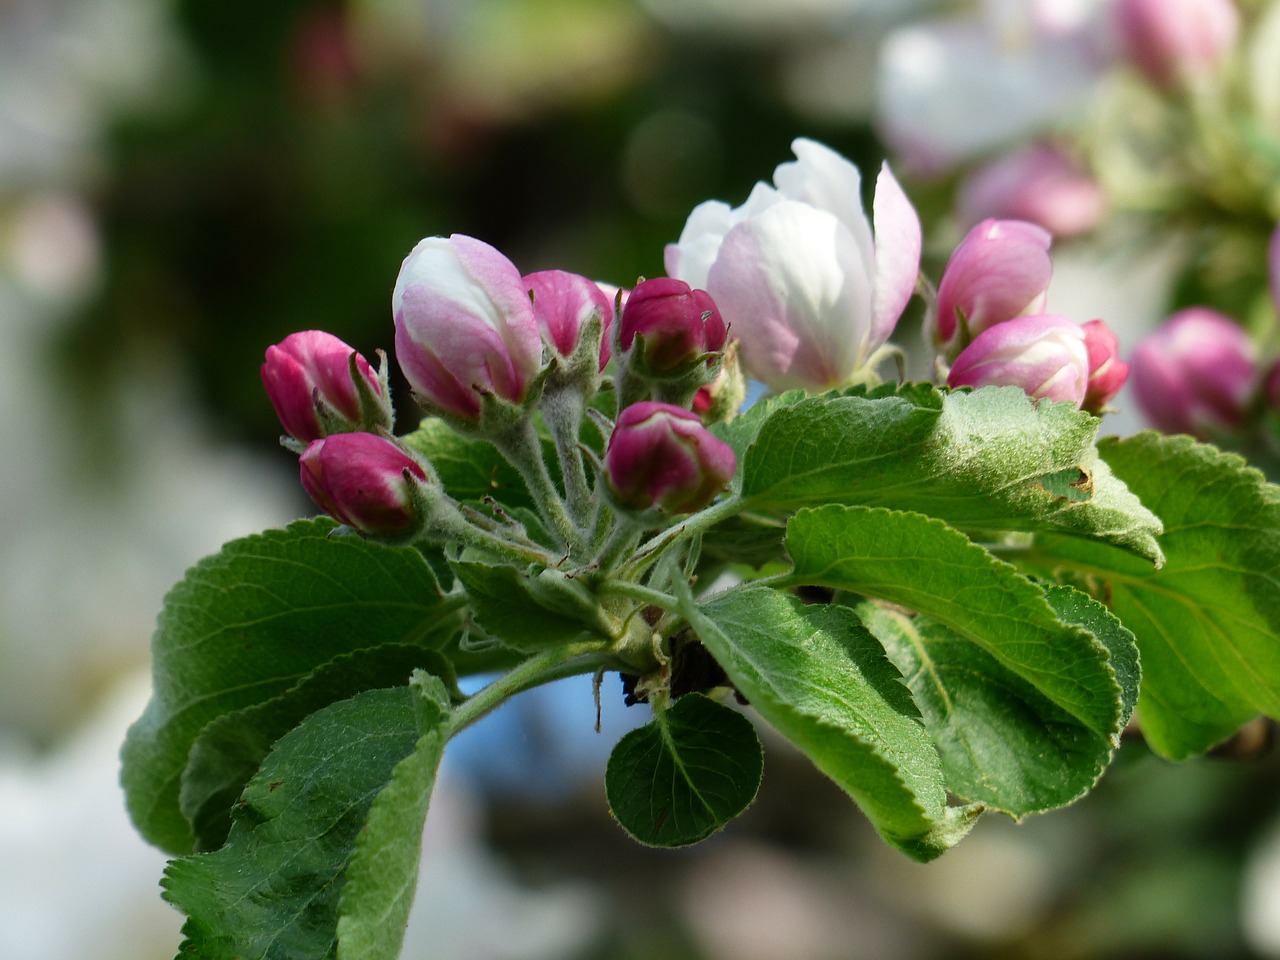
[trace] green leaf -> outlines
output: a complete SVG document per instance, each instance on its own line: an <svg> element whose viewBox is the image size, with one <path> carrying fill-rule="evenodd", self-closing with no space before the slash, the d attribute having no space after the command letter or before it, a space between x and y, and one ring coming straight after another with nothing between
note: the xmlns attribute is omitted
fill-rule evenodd
<svg viewBox="0 0 1280 960"><path fill-rule="evenodd" d="M789 523L786 545L796 564L791 579L798 584L823 585L885 600L934 617L983 649L1000 664L1101 737L1113 738L1121 732L1122 694L1106 647L1086 629L1061 621L1041 588L943 522L917 514L872 508L833 506L798 511Z"/></svg>
<svg viewBox="0 0 1280 960"><path fill-rule="evenodd" d="M179 858L169 863L163 883L166 899L187 914L182 951L209 960L316 960L333 956L337 933L337 908L347 866L372 804L401 761L415 752L422 739L435 731L441 715L417 688L372 690L324 708L282 737L243 793L227 843L218 851Z"/></svg>
<svg viewBox="0 0 1280 960"><path fill-rule="evenodd" d="M860 605L857 612L904 675L940 756L948 790L960 798L979 802L1017 818L1063 806L1082 796L1093 786L1109 762L1114 749L1111 738L1096 733L1044 697L1036 688L997 662L993 656L940 623L923 616L914 617L870 602Z"/></svg>
<svg viewBox="0 0 1280 960"><path fill-rule="evenodd" d="M533 503L518 473L490 442L462 435L437 418L429 417L422 420L417 430L400 438L426 458L435 469L446 492L456 500L476 502L491 496L507 507L532 507Z"/></svg>
<svg viewBox="0 0 1280 960"><path fill-rule="evenodd" d="M750 721L737 711L700 694L689 694L657 713L651 723L627 733L613 749L607 765L605 783L608 802L619 824L637 841L651 846L676 847L697 843L717 831L748 807L757 794L763 771L762 747Z"/></svg>
<svg viewBox="0 0 1280 960"><path fill-rule="evenodd" d="M452 668L442 655L413 646L391 644L338 657L318 668L281 696L216 718L204 728L191 746L189 762L181 777L180 806L195 832L197 850L214 850L224 842L231 825L231 807L277 740L316 710L369 689L398 686L406 683L414 670L420 668L453 682Z"/></svg>
<svg viewBox="0 0 1280 960"><path fill-rule="evenodd" d="M179 803L180 778L194 740L212 719L283 694L304 677L336 656L393 642L441 650L462 626L456 605L444 598L422 554L410 547L388 547L351 535L333 535L335 523L322 519L295 522L287 528L233 541L192 568L167 596L152 643L154 696L140 719L131 727L122 752L122 778L130 814L144 838L171 852L192 851L195 837Z"/></svg>
<svg viewBox="0 0 1280 960"><path fill-rule="evenodd" d="M449 712L449 692L437 677L418 673L413 681L425 698L426 716L419 721L427 727L411 754L396 766L390 781L373 802L364 828L358 835L342 889L337 920L338 960L398 960L419 873L421 842L430 799L447 737L443 724Z"/></svg>
<svg viewBox="0 0 1280 960"><path fill-rule="evenodd" d="M1147 742L1160 754L1174 760L1202 753L1258 713L1280 718L1280 490L1240 458L1186 438L1146 433L1123 440L1103 440L1099 450L1118 476L1163 518L1166 531L1160 540L1168 561L1158 572L1107 546L1052 537L1039 537L1036 550L1012 557L1032 572L1090 584L1136 637L1142 655L1143 677L1137 713Z"/></svg>
<svg viewBox="0 0 1280 960"><path fill-rule="evenodd" d="M588 588L557 570L531 568L522 570L508 564L494 564L469 560L459 560L452 563L455 573L466 589L475 621L487 634L517 649L528 650L565 642L585 630L609 635L600 618L598 601Z"/></svg>
<svg viewBox="0 0 1280 960"><path fill-rule="evenodd" d="M899 672L851 609L835 605L804 606L798 599L766 587L745 587L725 592L700 605L686 604L685 614L699 638L762 717L783 734L853 798L885 839L918 860L931 860L960 839L980 814L981 806L947 807L941 763Z"/></svg>
<svg viewBox="0 0 1280 960"><path fill-rule="evenodd" d="M785 510L831 503L889 507L920 512L962 527L1001 530L1042 530L1107 541L1159 564L1159 521L1112 473L1093 445L1099 421L1069 404L1034 401L1014 386L945 393L926 385L916 385L891 395L817 397L779 408L769 415L744 458L742 492L750 509Z"/></svg>

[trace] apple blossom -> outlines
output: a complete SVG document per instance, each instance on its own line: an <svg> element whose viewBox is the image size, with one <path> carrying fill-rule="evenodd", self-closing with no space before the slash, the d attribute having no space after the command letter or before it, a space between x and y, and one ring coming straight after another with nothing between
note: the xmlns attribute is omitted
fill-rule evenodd
<svg viewBox="0 0 1280 960"><path fill-rule="evenodd" d="M732 478L736 465L736 457L731 447L711 434L694 412L671 404L645 401L625 407L618 419L605 452L606 479L619 505L642 511L655 506L668 513L690 513L707 506Z"/></svg>
<svg viewBox="0 0 1280 960"><path fill-rule="evenodd" d="M975 226L955 249L944 269L937 291L935 337L941 347L961 349L970 338L999 323L1018 317L1042 312L1053 267L1048 252L1053 237L1042 228L1024 221L988 219Z"/></svg>
<svg viewBox="0 0 1280 960"><path fill-rule="evenodd" d="M609 330L613 320L613 302L608 294L588 278L562 270L544 270L525 275L522 280L529 291L537 321L545 339L561 357L568 358L575 352L584 326L594 313L600 313L603 331L599 351L599 369L603 370L610 357Z"/></svg>
<svg viewBox="0 0 1280 960"><path fill-rule="evenodd" d="M1161 327L1138 343L1130 362L1133 385L1139 404L1154 425L1166 433L1188 433L1206 439L1215 432L1240 427L1257 378L1256 350L1246 333L1228 316L1206 307L1189 307L1171 315Z"/></svg>
<svg viewBox="0 0 1280 960"><path fill-rule="evenodd" d="M419 523L413 487L415 482L427 483L427 477L421 466L408 456L391 440L373 434L356 432L338 434L311 442L300 458L301 483L315 503L334 518L366 534L377 536L397 536L412 532Z"/></svg>
<svg viewBox="0 0 1280 960"><path fill-rule="evenodd" d="M1010 385L1019 387L1032 397L1067 402L1080 406L1086 395L1089 367L1084 332L1080 326L1067 318L1052 314L1041 314L1010 320L987 329L960 353L950 371L947 382L951 388L966 386Z"/></svg>
<svg viewBox="0 0 1280 960"><path fill-rule="evenodd" d="M429 237L419 242L404 261L393 292L396 356L403 372L419 397L446 413L473 422L480 419L482 395L491 395L516 405L524 400L542 365L543 346L538 321L523 280L512 262L488 243L456 233L450 237Z"/></svg>
<svg viewBox="0 0 1280 960"><path fill-rule="evenodd" d="M1123 386L1129 374L1129 365L1119 358L1119 342L1113 331L1100 319L1094 319L1082 325L1089 364L1089 373L1086 395L1082 405L1083 409L1095 414L1100 413Z"/></svg>
<svg viewBox="0 0 1280 960"><path fill-rule="evenodd" d="M798 160L777 166L773 185L757 184L744 204L734 209L719 201L704 202L692 211L678 241L665 249L667 274L708 290L741 346L744 369L776 390L798 386L817 391L849 382L862 372L891 334L913 291L919 270L921 227L913 207L885 164L879 175L873 204L874 232L862 207L859 169L830 148L810 140L798 139L791 144Z"/></svg>
<svg viewBox="0 0 1280 960"><path fill-rule="evenodd" d="M321 438L331 433L378 425L389 427L391 422L390 408L382 384L366 359L337 337L324 331L310 330L291 334L278 344L267 348L260 374L268 396L287 434L304 443ZM354 355L356 376L362 381L363 390L352 377L351 362Z"/></svg>

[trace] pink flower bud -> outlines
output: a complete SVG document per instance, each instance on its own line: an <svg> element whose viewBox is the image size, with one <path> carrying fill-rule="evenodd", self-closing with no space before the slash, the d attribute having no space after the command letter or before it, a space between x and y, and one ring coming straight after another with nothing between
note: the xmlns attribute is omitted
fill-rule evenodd
<svg viewBox="0 0 1280 960"><path fill-rule="evenodd" d="M319 439L330 433L334 417L346 422L346 429L355 429L364 420L359 392L350 372L350 359L355 349L325 331L312 330L291 334L278 344L268 348L261 375L265 390L287 434L303 442ZM356 353L356 370L375 396L383 397L383 386L365 358ZM389 411L383 416L375 416L375 420L390 424Z"/></svg>
<svg viewBox="0 0 1280 960"><path fill-rule="evenodd" d="M619 343L623 351L630 351L637 335L645 340L645 363L653 373L666 373L686 368L704 354L723 351L726 338L726 326L715 303L706 291L691 288L686 282L665 277L641 281L630 292L619 322Z"/></svg>
<svg viewBox="0 0 1280 960"><path fill-rule="evenodd" d="M708 432L697 415L689 410L669 404L646 401L629 405L619 417L606 449L605 460L608 483L619 503L631 509L642 510L655 506L669 513L690 513L707 506L732 478L736 465L736 457L731 447Z"/></svg>
<svg viewBox="0 0 1280 960"><path fill-rule="evenodd" d="M413 493L413 483L427 481L424 470L392 441L373 434L356 432L339 434L311 442L299 459L302 485L317 505L332 517L366 534L376 536L396 536L411 532L419 523Z"/></svg>
<svg viewBox="0 0 1280 960"><path fill-rule="evenodd" d="M491 395L513 403L521 403L542 366L542 341L538 323L523 280L512 262L488 244L456 233L449 238L431 237L421 240L404 261L392 297L397 361L415 391L426 401L459 418L475 421L480 417L482 395Z"/></svg>
<svg viewBox="0 0 1280 960"><path fill-rule="evenodd" d="M1131 359L1133 386L1139 404L1154 426L1167 433L1186 433L1208 439L1215 432L1240 427L1257 378L1256 349L1240 326L1227 316L1206 307L1191 307L1175 313L1156 331L1139 342Z"/></svg>
<svg viewBox="0 0 1280 960"><path fill-rule="evenodd" d="M1121 43L1130 61L1156 86L1166 88L1174 87L1188 75L1211 68L1220 62L1233 46L1239 31L1239 14L1231 0L1116 0L1114 7L1115 20Z"/></svg>
<svg viewBox="0 0 1280 960"><path fill-rule="evenodd" d="M1089 366L1084 333L1081 327L1066 318L1051 313L1017 318L987 329L959 354L946 381L953 388L964 386L1010 385L1019 387L1032 397L1081 404L1086 395Z"/></svg>
<svg viewBox="0 0 1280 960"><path fill-rule="evenodd" d="M943 272L938 289L935 337L942 347L960 347L961 320L972 336L1015 317L1037 314L1043 309L1052 272L1048 251L1052 241L1051 235L1040 227L1023 221L987 219L970 230L951 256Z"/></svg>
<svg viewBox="0 0 1280 960"><path fill-rule="evenodd" d="M1130 366L1119 358L1119 342L1113 331L1099 318L1082 324L1089 364L1089 373L1086 393L1082 408L1092 413L1099 414L1123 386L1128 376Z"/></svg>
<svg viewBox="0 0 1280 960"><path fill-rule="evenodd" d="M613 303L609 296L597 284L585 277L561 270L545 270L524 275L523 281L530 293L536 318L543 335L561 357L568 358L576 351L583 326L595 311L602 316L603 332L599 353L599 369L603 370L610 357L609 330L613 320Z"/></svg>
<svg viewBox="0 0 1280 960"><path fill-rule="evenodd" d="M1032 144L1017 150L975 171L959 186L957 194L957 215L964 224L976 223L987 217L1028 221L1040 225L1058 238L1079 236L1095 228L1106 214L1106 199L1098 182L1061 150L1047 144Z"/></svg>

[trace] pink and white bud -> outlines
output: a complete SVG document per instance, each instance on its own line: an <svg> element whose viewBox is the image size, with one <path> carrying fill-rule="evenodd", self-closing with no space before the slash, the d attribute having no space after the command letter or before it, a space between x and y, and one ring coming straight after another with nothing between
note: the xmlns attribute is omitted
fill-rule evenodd
<svg viewBox="0 0 1280 960"><path fill-rule="evenodd" d="M1094 414L1100 414L1109 402L1117 395L1126 382L1130 366L1121 360L1119 354L1119 342L1113 331L1100 319L1094 319L1082 325L1089 364L1089 373L1086 393L1082 408Z"/></svg>
<svg viewBox="0 0 1280 960"><path fill-rule="evenodd" d="M644 362L650 372L667 373L687 368L703 356L723 350L726 339L726 326L714 301L705 290L693 289L684 281L663 277L641 281L631 290L619 320L619 347L629 354L638 335L644 339Z"/></svg>
<svg viewBox="0 0 1280 960"><path fill-rule="evenodd" d="M381 382L365 358L340 339L324 331L311 330L291 334L278 344L267 348L261 374L265 389L286 433L305 444L339 430L355 430L367 421L390 426L390 413ZM367 418L358 387L351 374L351 358L354 354L357 374L367 386L369 394L383 401Z"/></svg>
<svg viewBox="0 0 1280 960"><path fill-rule="evenodd" d="M1067 154L1052 145L1042 143L1025 146L976 170L959 186L957 194L957 215L963 224L973 224L989 217L1030 221L1039 225L1058 238L1075 237L1092 231L1106 215L1106 199L1100 184Z"/></svg>
<svg viewBox="0 0 1280 960"><path fill-rule="evenodd" d="M430 237L420 241L404 261L393 292L396 354L402 371L418 395L445 412L465 420L478 421L484 394L517 404L524 400L542 365L542 336L524 281L513 263L489 244L457 233L450 237Z"/></svg>
<svg viewBox="0 0 1280 960"><path fill-rule="evenodd" d="M1189 76L1212 69L1222 60L1235 44L1239 31L1239 14L1232 0L1115 0L1114 11L1115 23L1121 44L1130 62L1156 86L1167 89L1176 86Z"/></svg>
<svg viewBox="0 0 1280 960"><path fill-rule="evenodd" d="M1175 313L1157 330L1138 343L1130 362L1133 387L1139 404L1153 425L1167 433L1185 433L1208 439L1216 433L1241 427L1258 376L1256 351L1252 342L1238 324L1222 313L1205 307L1191 307Z"/></svg>
<svg viewBox="0 0 1280 960"><path fill-rule="evenodd" d="M523 279L529 292L537 322L544 338L560 356L566 359L573 355L578 347L584 326L594 314L599 313L602 323L602 337L599 352L599 369L603 371L610 357L609 331L612 323L614 310L612 298L596 283L585 277L562 270L547 270L526 274Z"/></svg>
<svg viewBox="0 0 1280 960"><path fill-rule="evenodd" d="M339 434L311 442L300 458L300 474L302 485L315 503L332 517L368 535L391 537L411 533L420 523L414 493L414 484L428 482L423 469L390 440L373 434L356 432Z"/></svg>
<svg viewBox="0 0 1280 960"><path fill-rule="evenodd" d="M891 334L916 285L922 232L914 209L886 165L879 174L873 206L874 232L861 204L861 173L848 160L814 140L798 139L791 144L798 160L777 166L773 185L758 183L745 203L735 209L714 200L700 205L690 215L678 242L666 248L666 272L697 287L705 286L740 343L745 370L775 389L795 387L820 390L850 382L862 371Z"/></svg>
<svg viewBox="0 0 1280 960"><path fill-rule="evenodd" d="M736 468L736 457L732 448L709 432L696 414L687 409L664 403L645 401L625 407L618 419L605 452L606 478L611 491L620 505L635 510L644 510L654 507L673 514L694 512L708 505L729 482Z"/></svg>
<svg viewBox="0 0 1280 960"><path fill-rule="evenodd" d="M1053 237L1042 228L1024 221L988 219L975 226L955 249L944 269L937 292L935 338L940 347L949 350L962 348L966 343L965 329L972 338L995 325L1017 317L1037 314L1043 310L1052 273L1052 264L1048 253Z"/></svg>
<svg viewBox="0 0 1280 960"><path fill-rule="evenodd" d="M987 329L960 353L950 371L947 382L950 387L1002 385L1018 386L1032 397L1081 405L1086 397L1089 365L1084 333L1081 327L1067 318L1052 314L1016 318Z"/></svg>

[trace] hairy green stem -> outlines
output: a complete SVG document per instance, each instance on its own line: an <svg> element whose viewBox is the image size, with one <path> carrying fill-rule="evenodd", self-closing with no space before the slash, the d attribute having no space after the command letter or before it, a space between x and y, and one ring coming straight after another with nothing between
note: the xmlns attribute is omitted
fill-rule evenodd
<svg viewBox="0 0 1280 960"><path fill-rule="evenodd" d="M586 641L567 644L536 655L484 687L455 708L449 718L446 734L450 738L487 715L512 696L528 689L570 676L596 672L610 660L608 646L598 641Z"/></svg>

